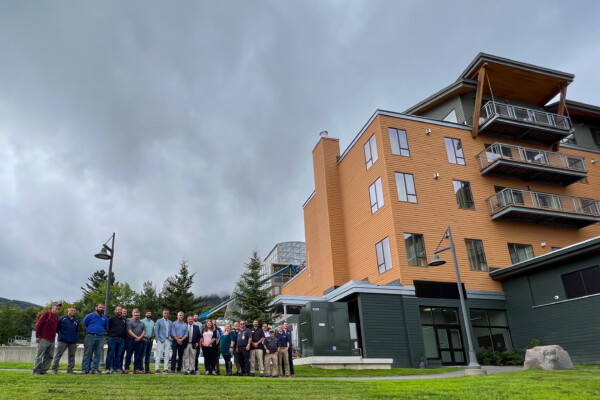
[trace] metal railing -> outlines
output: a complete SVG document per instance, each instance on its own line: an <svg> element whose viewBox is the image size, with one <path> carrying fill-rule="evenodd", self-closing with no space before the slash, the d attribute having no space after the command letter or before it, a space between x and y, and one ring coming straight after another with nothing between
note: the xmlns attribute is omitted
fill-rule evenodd
<svg viewBox="0 0 600 400"><path fill-rule="evenodd" d="M511 206L517 206L536 209L556 211L594 216L600 216L600 212L598 200L569 196L523 190L506 188L485 200L492 215L505 208Z"/></svg>
<svg viewBox="0 0 600 400"><path fill-rule="evenodd" d="M585 158L558 152L553 152L495 142L475 157L479 160L480 169L484 169L498 159L502 159L526 163L534 165L541 165L550 167L582 172L586 172Z"/></svg>
<svg viewBox="0 0 600 400"><path fill-rule="evenodd" d="M485 123L489 119L495 116L499 116L517 121L530 123L536 125L568 131L570 131L572 127L570 119L568 116L560 115L546 112L507 104L492 102L488 102L482 107L481 116L484 120L481 124Z"/></svg>

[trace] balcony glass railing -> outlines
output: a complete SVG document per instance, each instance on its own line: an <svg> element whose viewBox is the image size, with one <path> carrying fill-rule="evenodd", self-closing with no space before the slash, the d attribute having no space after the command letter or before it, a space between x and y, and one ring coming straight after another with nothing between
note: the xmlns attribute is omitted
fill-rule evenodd
<svg viewBox="0 0 600 400"><path fill-rule="evenodd" d="M543 127L548 127L561 130L570 131L572 127L569 116L560 115L546 112L502 103L488 102L482 107L481 114L482 121L480 126L488 120L496 116L502 117L516 121L529 123Z"/></svg>
<svg viewBox="0 0 600 400"><path fill-rule="evenodd" d="M570 170L580 172L586 172L585 160L584 157L575 156L563 153L546 151L537 149L518 146L495 142L476 156L479 162L480 168L482 170L497 160L502 159L530 164Z"/></svg>
<svg viewBox="0 0 600 400"><path fill-rule="evenodd" d="M546 193L507 188L500 191L486 200L491 215L509 206L516 206L534 209L555 211L569 213L574 213L583 215L600 216L600 210L598 204L598 200Z"/></svg>

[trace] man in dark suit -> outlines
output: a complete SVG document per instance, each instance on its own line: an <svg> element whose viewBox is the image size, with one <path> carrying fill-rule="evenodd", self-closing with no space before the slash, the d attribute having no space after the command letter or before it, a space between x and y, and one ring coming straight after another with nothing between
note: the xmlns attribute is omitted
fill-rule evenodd
<svg viewBox="0 0 600 400"><path fill-rule="evenodd" d="M196 325L194 325L194 319L192 316L188 316L187 321L188 335L184 340L182 344L184 345L183 368L185 375L195 374L195 366L196 350L199 346L201 335L199 327Z"/></svg>

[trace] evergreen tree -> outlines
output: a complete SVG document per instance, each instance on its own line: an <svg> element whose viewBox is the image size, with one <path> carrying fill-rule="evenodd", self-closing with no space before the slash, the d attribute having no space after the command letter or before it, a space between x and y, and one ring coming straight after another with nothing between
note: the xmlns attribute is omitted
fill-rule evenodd
<svg viewBox="0 0 600 400"><path fill-rule="evenodd" d="M260 324L265 323L271 325L275 319L276 310L279 304L269 305L277 297L270 292L271 287L268 281L261 283L260 269L262 264L257 251L254 251L249 263L246 266L246 270L239 282L237 286L235 295L240 296L236 298L237 310L232 311L234 318L247 321L249 326L255 318Z"/></svg>
<svg viewBox="0 0 600 400"><path fill-rule="evenodd" d="M162 306L170 310L172 315L182 310L186 316L192 314L197 313L202 309L204 298L195 296L191 291L193 284L193 279L196 273L190 274L186 259L181 261L179 273L166 279L163 288L161 295L160 302Z"/></svg>
<svg viewBox="0 0 600 400"><path fill-rule="evenodd" d="M150 310L153 314L153 319L161 315L160 305L159 298L156 288L151 281L144 282L142 290L139 294L136 302L137 306L144 317L146 310Z"/></svg>
<svg viewBox="0 0 600 400"><path fill-rule="evenodd" d="M83 292L84 296L89 294L92 292L101 292L101 284L106 284L107 280L107 273L103 268L94 272L88 279L89 283L86 283L85 287L81 287ZM115 277L114 272L111 271L111 287L115 282Z"/></svg>

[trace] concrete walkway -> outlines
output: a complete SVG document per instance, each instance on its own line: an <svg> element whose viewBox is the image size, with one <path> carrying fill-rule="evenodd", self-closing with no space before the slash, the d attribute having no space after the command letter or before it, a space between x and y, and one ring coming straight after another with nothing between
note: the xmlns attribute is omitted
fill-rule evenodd
<svg viewBox="0 0 600 400"><path fill-rule="evenodd" d="M325 379L332 380L355 381L365 381L388 380L416 380L439 379L446 379L451 378L464 377L464 369L436 374L417 375L397 376L376 376L354 377L305 377L297 376L293 379L314 379L321 380ZM509 372L515 372L522 371L524 367L510 366L485 366L481 368L486 370L488 375ZM12 371L31 372L31 369L0 369L0 371ZM59 373L66 373L66 371L59 371ZM201 377L205 375L197 375Z"/></svg>

